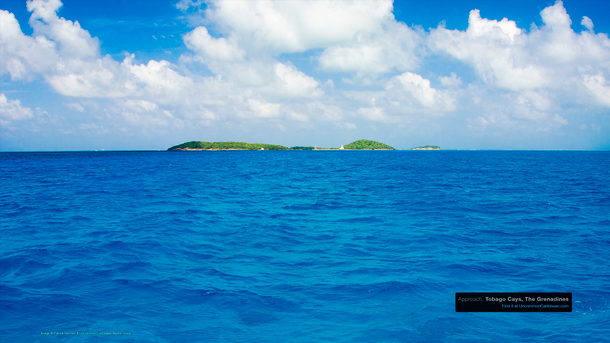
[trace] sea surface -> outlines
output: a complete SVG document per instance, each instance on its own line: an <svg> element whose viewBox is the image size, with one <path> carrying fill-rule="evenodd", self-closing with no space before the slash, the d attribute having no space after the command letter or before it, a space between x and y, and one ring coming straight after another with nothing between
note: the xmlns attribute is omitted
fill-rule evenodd
<svg viewBox="0 0 610 343"><path fill-rule="evenodd" d="M519 342L608 342L610 335L610 152L508 151L221 151L217 152L113 152L1 153L0 163L0 342ZM569 313L456 313L455 292L573 292L573 311Z"/></svg>

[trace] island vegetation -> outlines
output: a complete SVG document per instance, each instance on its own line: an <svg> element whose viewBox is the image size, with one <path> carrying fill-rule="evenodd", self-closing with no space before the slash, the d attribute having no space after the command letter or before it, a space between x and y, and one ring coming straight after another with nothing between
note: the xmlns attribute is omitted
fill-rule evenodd
<svg viewBox="0 0 610 343"><path fill-rule="evenodd" d="M438 146L434 145L424 145L426 146L415 147L417 148L413 148L410 150L440 150L442 149Z"/></svg>
<svg viewBox="0 0 610 343"><path fill-rule="evenodd" d="M177 145L167 149L171 151L182 150L252 150L291 150L287 147L279 145L256 143L235 142L231 141L225 142L212 142L192 141Z"/></svg>
<svg viewBox="0 0 610 343"><path fill-rule="evenodd" d="M224 150L395 150L393 147L376 141L368 140L359 140L346 145L341 148L328 148L308 146L296 146L289 148L284 146L271 144L236 142L232 141L224 142L215 142L193 141L180 144L169 148L168 151L200 151L205 150L209 151Z"/></svg>
<svg viewBox="0 0 610 343"><path fill-rule="evenodd" d="M345 150L395 150L393 147L376 141L361 139L346 145L344 147Z"/></svg>

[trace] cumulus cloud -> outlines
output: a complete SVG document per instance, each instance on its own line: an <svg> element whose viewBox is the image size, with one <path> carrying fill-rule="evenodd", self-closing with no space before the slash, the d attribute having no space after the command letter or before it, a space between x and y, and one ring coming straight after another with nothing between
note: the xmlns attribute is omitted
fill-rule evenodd
<svg viewBox="0 0 610 343"><path fill-rule="evenodd" d="M104 98L117 99L116 105L125 109L117 111L132 119L134 124L144 116L154 116L165 113L160 107L153 111L137 111L129 104L136 103L179 108L181 113L192 117L193 113L201 115L209 120L211 111L205 107L222 105L227 103L231 97L239 96L240 91L230 90L226 82L214 77L199 77L195 80L176 71L170 62L151 60L147 64L135 63L135 55L127 54L122 62L118 62L108 55L102 57L99 50L99 41L82 28L77 21L73 22L57 16L56 11L62 6L60 1L29 0L27 5L31 13L30 24L34 29L34 38L23 34L13 14L6 11L0 11L0 40L3 52L2 73L10 74L12 79L31 79L37 75L41 75L57 93L74 98ZM289 85L288 89L293 92L300 90L291 77L285 75ZM69 107L77 111L82 111L82 106L72 103ZM297 79L305 89L312 85ZM164 119L155 121L161 125L165 123Z"/></svg>
<svg viewBox="0 0 610 343"><path fill-rule="evenodd" d="M377 32L357 36L356 42L330 47L324 50L319 59L321 67L325 69L346 72L355 72L363 74L371 74L386 73L395 69L401 71L415 69L419 62L419 57L414 53L419 43L419 35L402 23L390 22Z"/></svg>
<svg viewBox="0 0 610 343"><path fill-rule="evenodd" d="M522 30L517 27L516 23L505 18L500 21L481 18L479 10L474 10L470 12L468 29L466 31L450 30L440 27L431 31L429 45L433 50L446 53L473 66L482 80L486 83L510 90L530 89L547 85L548 81L546 68L533 64L531 59L525 57L524 50L525 41Z"/></svg>
<svg viewBox="0 0 610 343"><path fill-rule="evenodd" d="M23 120L28 119L33 117L32 111L30 108L22 106L20 100L8 100L4 93L0 93L0 125L5 126L9 125L13 121Z"/></svg>
<svg viewBox="0 0 610 343"><path fill-rule="evenodd" d="M324 49L319 58L320 67L332 71L376 74L389 72L393 70L411 70L419 64L419 58L415 52L420 40L418 34L404 24L396 21L392 13L393 6L391 0L376 1L211 1L204 12L205 21L217 28L225 36L217 38L211 37L206 27L200 26L184 36L185 43L189 49L201 56L215 70L219 67L210 60L234 61L243 59L245 55L273 57L283 53L302 52L313 49ZM185 1L178 4L181 9L197 4L190 1Z"/></svg>
<svg viewBox="0 0 610 343"><path fill-rule="evenodd" d="M455 101L449 92L438 90L432 87L430 81L417 74L406 72L402 74L391 78L386 87L389 95L393 100L401 102L406 106L412 108L422 108L433 109L441 111L450 111L455 109Z"/></svg>
<svg viewBox="0 0 610 343"><path fill-rule="evenodd" d="M472 66L480 78L485 84L509 91L521 91L541 89L561 89L565 91L584 88L587 79L583 74L583 70L591 76L591 69L600 72L607 69L610 58L610 41L607 35L597 34L587 31L577 34L570 28L571 20L560 0L555 5L545 8L541 13L544 26L533 29L528 33L518 28L515 22L505 18L500 21L482 18L478 10L470 11L469 24L467 31L449 30L441 26L430 31L429 45L434 51L447 54ZM593 23L587 17L582 24L592 29ZM599 103L604 103L603 96L598 92L592 92L596 97L602 96Z"/></svg>
<svg viewBox="0 0 610 343"><path fill-rule="evenodd" d="M184 42L189 49L196 52L200 55L212 60L233 61L239 61L243 59L243 52L238 47L234 36L228 39L222 38L212 38L205 26L201 26L188 33L184 37Z"/></svg>
<svg viewBox="0 0 610 343"><path fill-rule="evenodd" d="M69 59L60 58L57 63L54 70L45 72L44 75L48 83L60 94L73 97L123 97L129 93L129 88L123 76L120 64L107 55L106 57L93 60Z"/></svg>
<svg viewBox="0 0 610 343"><path fill-rule="evenodd" d="M56 17L56 12L62 5L61 0L27 0L27 7L28 11L33 12L30 20L33 21L40 19L48 21Z"/></svg>
<svg viewBox="0 0 610 343"><path fill-rule="evenodd" d="M441 84L447 87L458 87L462 82L461 78L457 77L457 76L454 72L450 72L450 76L439 76L439 80Z"/></svg>
<svg viewBox="0 0 610 343"><path fill-rule="evenodd" d="M348 42L355 42L359 34L382 31L382 23L392 19L392 0L370 1L249 1L211 1L205 11L205 18L219 28L224 34L237 36L241 44L246 45L253 51L266 50L273 54L297 52L305 51L309 49L324 48Z"/></svg>
<svg viewBox="0 0 610 343"><path fill-rule="evenodd" d="M592 21L589 17L585 16L583 16L583 18L581 22L581 25L585 26L586 29L590 31L594 31L593 30L594 25Z"/></svg>
<svg viewBox="0 0 610 343"><path fill-rule="evenodd" d="M551 106L551 101L548 96L547 92L541 91L536 92L536 91L529 90L519 93L517 96L517 103L525 105L530 106L535 109L541 111L547 111Z"/></svg>
<svg viewBox="0 0 610 343"><path fill-rule="evenodd" d="M51 69L54 65L58 57L55 52L55 43L51 41L43 36L37 36L34 38L24 35L14 15L8 11L0 10L0 47L2 48L1 71L2 74L10 74L12 80L32 79L35 75Z"/></svg>
<svg viewBox="0 0 610 343"><path fill-rule="evenodd" d="M274 103L268 103L263 101L252 99L248 100L249 107L255 117L264 118L272 118L280 116L280 104Z"/></svg>
<svg viewBox="0 0 610 343"><path fill-rule="evenodd" d="M602 105L610 107L610 84L607 83L605 78L600 74L596 75L584 75L584 84L589 91L593 94L598 102Z"/></svg>
<svg viewBox="0 0 610 343"><path fill-rule="evenodd" d="M306 109L307 113L309 113L311 117L318 120L329 121L339 121L344 119L345 117L344 111L338 106L331 104L326 104L320 101L316 101L307 104Z"/></svg>
<svg viewBox="0 0 610 343"><path fill-rule="evenodd" d="M547 132L558 131L563 127L570 124L569 120L565 117L553 91L540 89L517 92L499 92L484 85L470 85L467 94L474 97L470 100L468 115L466 119L469 129L479 133L492 133L498 136L516 134L521 135L526 133L533 134L537 132Z"/></svg>
<svg viewBox="0 0 610 343"><path fill-rule="evenodd" d="M160 61L150 60L147 65L141 64L137 65L133 65L130 59L126 59L123 63L129 68L130 76L134 76L134 80L137 85L139 90L154 98L156 102L167 103L175 103L183 99L188 99L187 95L194 89L194 82L191 78L182 75L172 69L170 63L166 61Z"/></svg>
<svg viewBox="0 0 610 343"><path fill-rule="evenodd" d="M98 57L99 52L99 39L90 37L92 36L86 30L82 29L78 21L73 22L57 16L56 12L62 5L61 1L57 0L28 0L27 5L28 11L32 12L30 19L30 24L34 30L36 36L41 35L46 36L58 44L60 54L74 58Z"/></svg>
<svg viewBox="0 0 610 343"><path fill-rule="evenodd" d="M12 79L19 79L34 74L40 74L60 94L72 97L87 97L120 98L129 96L154 98L161 102L177 102L194 85L192 79L176 72L169 62L152 60L145 64L134 64L135 55L127 55L121 64L108 55L100 56L99 41L82 28L77 21L73 22L57 16L56 12L62 3L57 0L28 0L27 7L32 12L30 23L34 29L35 38L23 34L13 14L0 10L2 30L0 38L5 55L2 72L10 73Z"/></svg>
<svg viewBox="0 0 610 343"><path fill-rule="evenodd" d="M30 23L34 30L34 38L24 35L13 15L5 11L0 11L0 24L2 28L0 35L0 42L5 53L2 73L9 73L12 79L30 79L35 75L42 75L57 92L64 95L78 97L117 97L125 95L124 85L121 85L120 70L120 64L108 56L102 58L99 53L99 42L96 38L92 38L88 32L80 27L79 23L57 17L56 12L62 4L59 0L28 0L27 5L28 10L32 12Z"/></svg>
<svg viewBox="0 0 610 343"><path fill-rule="evenodd" d="M276 63L274 66L274 71L275 79L273 83L266 87L268 93L280 94L290 98L299 97L318 97L324 94L324 92L318 88L318 82L314 79L300 71L292 65L288 65L281 63Z"/></svg>
<svg viewBox="0 0 610 343"><path fill-rule="evenodd" d="M312 128L320 122L332 122L331 127L348 129L367 128L363 123L400 124L438 120L441 114L481 132L500 127L520 130L526 127L559 129L574 122L564 109L575 105L601 108L610 107L610 41L606 34L594 34L592 20L585 16L580 23L587 29L577 33L570 28L572 21L560 1L540 12L544 25L525 30L509 19L488 20L477 10L470 11L467 30L449 30L442 25L427 32L396 21L391 0L369 1L240 1L209 1L181 0L175 6L192 17L199 16L199 26L181 35L187 51L175 65L165 60L138 61L134 54L126 53L122 61L101 53L99 40L91 35L78 21L59 17L57 11L63 4L58 0L28 0L27 7L31 14L29 22L34 32L31 36L23 34L13 13L0 10L1 73L15 80L43 79L56 93L71 98L63 102L69 109L99 118L110 118L133 126L158 127L210 126L230 122L272 123L273 127L289 131L295 126ZM3 96L3 122L31 119L32 110ZM475 72L475 81L462 69L447 70L440 75L424 61L431 54L450 65L463 64ZM82 127L91 130L110 126L99 124L83 123ZM103 108L93 108L85 98L96 98ZM201 62L207 67L205 76L199 73Z"/></svg>
<svg viewBox="0 0 610 343"><path fill-rule="evenodd" d="M11 44L10 67L3 68L15 78L39 74L61 95L78 98L116 98L116 105L123 109L117 112L134 124L144 116L155 116L165 110L175 109L183 118L192 117L194 113L207 120L217 120L219 112L244 118L277 118L281 115L304 123L310 119L338 121L344 119L344 112L338 105L329 104L329 100L310 102L325 96L319 82L290 63L276 60L277 54L322 49L319 66L330 71L347 71L362 74L384 73L415 68L419 60L413 52L419 41L418 34L393 18L391 1L362 2L356 1L279 2L275 1L211 2L203 13L207 22L212 24L223 36L213 37L205 26L200 26L183 36L184 44L196 55L191 58L184 54L182 61L199 59L217 76L207 77L181 74L170 62L151 60L146 63L136 63L134 54L127 54L122 62L100 54L99 40L89 34L78 22L58 17L57 10L63 5L57 0L28 0L28 8L32 13L30 24L34 29L36 39L23 34L12 14L5 12L8 35L1 35ZM434 108L438 110L451 109L450 98L430 87L429 79L402 84L401 102L408 98L407 106ZM42 55L25 53L27 45L38 51L45 49L49 59L28 61L29 55ZM157 106L154 110L143 111L134 105L147 103ZM176 6L183 9L201 2L183 1ZM380 116L368 111L365 117L378 121Z"/></svg>

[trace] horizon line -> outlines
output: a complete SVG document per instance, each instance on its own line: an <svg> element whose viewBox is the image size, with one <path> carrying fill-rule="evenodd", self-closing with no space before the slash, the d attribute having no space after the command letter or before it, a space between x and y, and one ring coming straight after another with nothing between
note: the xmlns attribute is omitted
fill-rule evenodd
<svg viewBox="0 0 610 343"><path fill-rule="evenodd" d="M337 148L323 148L318 151L397 151L574 151L572 152L581 151L585 151L608 152L610 149L469 149L467 148L463 149L451 149L429 150L413 150L412 148L406 149L349 149L341 150ZM148 150L137 149L131 150L114 150L98 149L96 150L31 150L23 151L25 150L13 151L0 151L0 153L58 153L81 152L178 152L165 149L161 150L154 149ZM260 150L214 150L212 151L262 151ZM290 149L288 150L264 150L267 151L298 151ZM300 151L310 151L308 150L297 150ZM194 152L192 151L183 151L186 152ZM199 150L203 152L207 150Z"/></svg>

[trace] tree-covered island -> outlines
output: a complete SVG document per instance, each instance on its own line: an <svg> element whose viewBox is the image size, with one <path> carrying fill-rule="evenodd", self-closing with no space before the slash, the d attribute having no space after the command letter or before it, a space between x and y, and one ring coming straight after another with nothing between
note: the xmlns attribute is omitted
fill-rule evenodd
<svg viewBox="0 0 610 343"><path fill-rule="evenodd" d="M232 142L234 141L224 142L214 142L192 141L180 144L169 148L168 151L207 151L230 150L395 150L394 148L386 144L370 140L359 140L338 148L326 148L307 146L296 146L291 148L279 145L258 143Z"/></svg>
<svg viewBox="0 0 610 343"><path fill-rule="evenodd" d="M170 151L193 151L210 150L210 151L219 150L290 150L290 148L284 146L278 145L258 143L232 142L234 141L222 142L214 142L193 141L174 146L168 149Z"/></svg>
<svg viewBox="0 0 610 343"><path fill-rule="evenodd" d="M344 150L395 150L395 148L386 144L375 141L362 139L353 142L344 146Z"/></svg>

